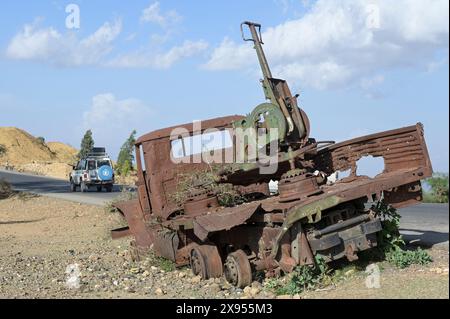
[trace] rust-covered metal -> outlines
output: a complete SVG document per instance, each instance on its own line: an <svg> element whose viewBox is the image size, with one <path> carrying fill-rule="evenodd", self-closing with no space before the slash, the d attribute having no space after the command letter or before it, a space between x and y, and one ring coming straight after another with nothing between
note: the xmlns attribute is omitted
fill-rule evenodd
<svg viewBox="0 0 450 319"><path fill-rule="evenodd" d="M287 202L295 200L303 199L313 195L318 194L322 192L318 185L317 179L315 175L304 170L293 170L283 175L280 180L278 186L280 197L279 202Z"/></svg>
<svg viewBox="0 0 450 319"><path fill-rule="evenodd" d="M234 285L242 287L251 283L253 271L265 271L267 276L292 271L296 266L314 264L314 255L320 255L327 261L345 258L351 261L356 260L359 252L377 246L377 234L381 229L380 218L370 210L370 204L381 199L397 208L418 204L422 199L421 180L432 175L432 168L424 136L424 128L419 124L360 137L339 143L318 141L310 137L310 124L305 112L297 107L296 96L292 96L286 81L273 78L262 50L262 41L258 24L245 22L250 29L264 75L263 86L264 92L271 105L261 104L248 116L230 116L203 121L199 130L194 123L159 130L140 137L136 143L136 162L138 170L138 199L115 204L129 225L112 232L113 239L131 235L136 251L141 254L152 250L158 255L172 260L178 265L191 265L193 272L206 279L224 275ZM173 139L194 137L211 129L227 132L235 144L240 127L259 128L270 123L282 129L277 136L277 168L270 174L261 174L258 161L239 163L232 157L232 169L228 168L230 159L223 155L222 169L218 170L216 182L230 185L247 200L229 207L221 207L216 193L198 184L187 193L183 204L173 198L184 175L212 170L211 164L203 159L196 161L195 155L183 151L179 161L173 161ZM375 176L363 176L358 169L359 161L368 157L377 158L383 160L384 168ZM278 181L278 193L271 193L267 184L271 181ZM349 172L348 177L337 179L338 173ZM181 129L180 136L173 136L174 129ZM267 116L263 122L253 120Z"/></svg>

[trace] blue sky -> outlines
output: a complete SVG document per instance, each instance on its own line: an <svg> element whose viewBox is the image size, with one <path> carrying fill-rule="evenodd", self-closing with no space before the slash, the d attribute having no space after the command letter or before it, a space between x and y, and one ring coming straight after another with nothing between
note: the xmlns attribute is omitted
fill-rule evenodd
<svg viewBox="0 0 450 319"><path fill-rule="evenodd" d="M85 129L92 128L97 145L106 145L114 156L131 131L136 128L139 135L155 129L192 121L233 114L246 114L263 101L256 56L250 44L241 42L239 26L243 20L262 22L265 48L274 76L286 79L295 93L300 93L300 103L312 122L312 135L318 139L339 141L360 135L411 125L421 121L425 127L426 138L435 170L448 172L449 143L448 1L384 1L380 0L330 1L283 0L213 1L114 1L98 0L56 1L5 1L0 4L0 71L0 126L14 126L22 128L49 141L58 140L78 147ZM65 8L70 2L80 7L80 29L67 29Z"/></svg>

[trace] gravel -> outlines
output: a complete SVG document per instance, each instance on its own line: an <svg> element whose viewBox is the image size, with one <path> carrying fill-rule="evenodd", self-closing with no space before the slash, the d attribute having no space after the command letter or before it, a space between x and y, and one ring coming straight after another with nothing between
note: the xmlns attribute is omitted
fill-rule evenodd
<svg viewBox="0 0 450 319"><path fill-rule="evenodd" d="M0 298L270 298L274 295L256 287L246 291L233 287L222 278L203 281L186 267L167 272L159 267L160 260L150 254L140 262L133 262L128 250L129 244L127 239L112 241L109 236L109 232L112 228L121 226L117 214L111 214L100 208L92 206L75 204L59 200L41 197L24 200L17 197L0 201L0 240L2 244L0 248Z"/></svg>
<svg viewBox="0 0 450 319"><path fill-rule="evenodd" d="M168 272L162 269L161 260L150 254L138 262L133 262L129 250L129 239L111 240L109 230L123 226L123 222L119 215L111 213L99 207L79 204L43 197L16 196L8 199L0 200L0 281L0 298L186 298L257 299L272 298L289 299L310 298L405 297L428 297L432 296L448 298L448 251L432 251L434 262L427 267L411 267L405 270L385 269L382 273L382 288L377 291L367 289L364 285L365 278L363 274L347 274L349 279L335 287L323 291L307 292L301 295L289 296L276 296L261 283L256 281L244 289L238 289L232 286L222 278L203 280L198 276L194 276L187 267ZM403 290L405 286L411 287Z"/></svg>

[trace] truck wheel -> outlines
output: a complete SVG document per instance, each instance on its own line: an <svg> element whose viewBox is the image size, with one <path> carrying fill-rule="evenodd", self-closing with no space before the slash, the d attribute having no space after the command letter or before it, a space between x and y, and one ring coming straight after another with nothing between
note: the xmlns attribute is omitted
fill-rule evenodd
<svg viewBox="0 0 450 319"><path fill-rule="evenodd" d="M77 185L76 187L76 185L73 181L72 179L70 182L70 188L71 192L76 192Z"/></svg>
<svg viewBox="0 0 450 319"><path fill-rule="evenodd" d="M195 247L191 250L190 257L190 264L193 274L197 276L200 275L203 280L206 280L212 278L217 278L222 276L223 272L222 262L216 246L212 245L200 245Z"/></svg>
<svg viewBox="0 0 450 319"><path fill-rule="evenodd" d="M238 250L229 254L226 260L224 269L225 275L226 280L231 284L239 288L244 288L252 284L252 273L250 263L246 254L243 250Z"/></svg>
<svg viewBox="0 0 450 319"><path fill-rule="evenodd" d="M110 191L111 193L113 189L113 185L107 185L106 187L106 191L110 193Z"/></svg>
<svg viewBox="0 0 450 319"><path fill-rule="evenodd" d="M101 192L102 190L102 186L97 186L97 192Z"/></svg>
<svg viewBox="0 0 450 319"><path fill-rule="evenodd" d="M88 191L88 187L84 181L82 181L80 185L81 192L83 192L83 193Z"/></svg>

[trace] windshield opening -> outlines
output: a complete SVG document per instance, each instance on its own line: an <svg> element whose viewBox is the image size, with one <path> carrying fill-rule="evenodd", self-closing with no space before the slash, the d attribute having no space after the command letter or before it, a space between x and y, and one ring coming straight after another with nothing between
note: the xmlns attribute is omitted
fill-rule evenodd
<svg viewBox="0 0 450 319"><path fill-rule="evenodd" d="M97 167L99 168L103 166L111 166L109 161L107 160L102 160L97 162Z"/></svg>
<svg viewBox="0 0 450 319"><path fill-rule="evenodd" d="M88 168L86 169L91 170L92 170L96 169L96 165L95 161L88 161Z"/></svg>

